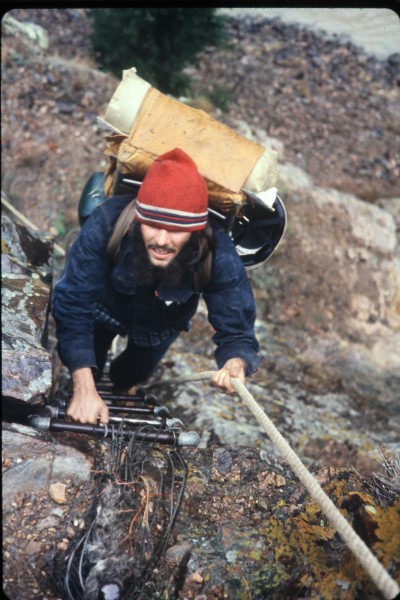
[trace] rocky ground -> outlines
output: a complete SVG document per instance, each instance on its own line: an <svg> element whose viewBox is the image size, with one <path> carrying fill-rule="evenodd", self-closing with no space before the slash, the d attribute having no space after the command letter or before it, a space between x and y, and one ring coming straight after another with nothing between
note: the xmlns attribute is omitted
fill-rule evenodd
<svg viewBox="0 0 400 600"><path fill-rule="evenodd" d="M387 309L387 299L381 290L390 289L397 276L389 245L396 234L386 214L367 210L354 231L348 217L359 205L333 193L322 194L305 175L305 171L317 185L349 193L399 213L392 198L399 197L399 58L379 62L352 45L339 43L279 22L243 19L230 22L232 49L205 52L197 68L190 69L194 79L194 102L240 131L254 136L259 142L273 137L285 176L282 190L290 208L291 220L283 250L255 281L260 310L259 334L262 341L262 372L255 377L252 391L263 400L274 420L312 465L354 466L368 475L375 468L367 453L385 437L394 443L396 414L389 381L371 369L367 359L363 371L356 371L367 345L373 350L376 339L386 350L389 368L396 364L395 341L396 316ZM42 25L48 33L49 47L45 50L20 36L3 35L2 62L2 185L10 200L36 225L64 246L66 234L77 225L76 208L83 185L91 172L103 167L104 133L97 128L96 115L101 113L119 81L92 67L96 64L89 52L90 23L87 9L15 9L9 14L17 19ZM36 492L26 491L11 498L3 528L6 594L13 600L58 600L48 582L53 549L64 549L80 523L79 518L67 528L60 528L78 492L79 483L71 477L64 488L51 496L46 486ZM172 397L172 405L180 407L189 426L206 428L209 437L203 443L266 443L256 424L246 428L245 417L236 422L231 399L215 399L192 388ZM185 374L182 357L189 358L194 371L210 368L211 349L204 348L205 315L201 312L188 339L180 341L167 367L170 375ZM12 442L3 455L3 475L30 460L26 448L16 451ZM286 176L288 162L297 165L300 188L295 186L296 175ZM218 429L210 429L210 414L222 422ZM184 412L191 401L200 420ZM201 422L200 402L211 411ZM335 235L338 241L333 262L330 255ZM314 419L314 435L303 434ZM208 507L216 523L219 511ZM343 245L343 241L357 240L354 246ZM379 225L370 233L368 222ZM314 231L324 232L319 243ZM230 549L228 531L224 549ZM218 103L227 109L226 113L215 107Z"/></svg>
<svg viewBox="0 0 400 600"><path fill-rule="evenodd" d="M276 138L284 154L281 158L302 168L313 178L316 184L349 192L370 201L399 195L400 163L398 144L400 115L399 108L400 59L396 54L382 62L367 55L358 47L272 20L257 18L232 20L228 25L230 40L227 50L210 49L202 55L198 68L188 69L194 78L193 103L211 111L221 105L227 112L216 111L218 118L237 127L238 121L244 123L247 134ZM90 22L88 9L15 9L8 14L22 21L42 25L48 34L49 48L43 52L36 44L13 37L3 36L2 69L2 100L3 188L20 208L41 228L62 240L68 230L76 224L76 206L84 183L93 170L101 169L107 164L101 157L104 147L104 133L96 127L96 115L102 112L119 82L113 77L93 68L96 63L90 52Z"/></svg>
<svg viewBox="0 0 400 600"><path fill-rule="evenodd" d="M365 200L374 201L382 197L399 196L400 159L398 142L400 113L399 109L400 55L393 55L385 61L377 60L350 43L343 44L332 36L326 38L309 31L273 20L241 18L230 25L231 45L226 51L208 51L201 59L199 69L195 72L198 92L210 94L225 99L229 107L227 118L242 118L252 130L261 130L283 142L285 161L295 164L308 173L318 185L352 193Z"/></svg>

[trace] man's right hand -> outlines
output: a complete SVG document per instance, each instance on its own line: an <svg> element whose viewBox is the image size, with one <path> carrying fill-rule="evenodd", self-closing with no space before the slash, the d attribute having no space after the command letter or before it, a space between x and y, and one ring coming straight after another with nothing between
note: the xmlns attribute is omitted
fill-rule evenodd
<svg viewBox="0 0 400 600"><path fill-rule="evenodd" d="M108 423L109 417L108 412L108 408L97 392L91 369L89 368L83 368L72 372L73 394L69 406L66 413L67 418L75 422L97 424L100 420L100 423Z"/></svg>

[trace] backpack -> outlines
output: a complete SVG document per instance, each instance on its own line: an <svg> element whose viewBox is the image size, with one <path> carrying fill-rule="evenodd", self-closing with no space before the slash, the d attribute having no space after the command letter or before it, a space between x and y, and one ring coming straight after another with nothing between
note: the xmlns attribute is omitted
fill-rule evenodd
<svg viewBox="0 0 400 600"><path fill-rule="evenodd" d="M126 193L136 194L148 169L157 157L171 147L180 147L194 160L207 185L209 194L209 214L211 218L219 219L230 236L246 269L254 268L266 261L278 246L286 228L286 211L274 185L278 178L277 156L276 152L244 137L208 114L162 93L138 76L134 67L123 71L123 77L108 104L103 117L97 117L98 125L108 130L107 144L104 153L110 161L106 173L95 172L85 185L79 204L79 221L85 220L94 208L108 197ZM211 265L203 265L205 281L197 283L204 287Z"/></svg>
<svg viewBox="0 0 400 600"><path fill-rule="evenodd" d="M206 112L161 92L137 75L135 67L123 71L122 79L107 105L103 117L97 116L97 124L108 131L104 153L109 161L105 186L106 196L112 196L126 179L142 180L148 169L157 157L173 148L180 148L190 156L195 163L208 188L209 206L224 214L235 214L247 200L243 188L255 193L271 188L278 179L277 153L273 149L265 147L235 131Z"/></svg>

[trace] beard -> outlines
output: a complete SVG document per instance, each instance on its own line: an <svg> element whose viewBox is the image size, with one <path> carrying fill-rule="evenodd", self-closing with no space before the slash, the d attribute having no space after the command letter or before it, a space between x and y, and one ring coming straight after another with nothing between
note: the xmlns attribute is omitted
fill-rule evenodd
<svg viewBox="0 0 400 600"><path fill-rule="evenodd" d="M142 236L140 224L136 222L130 235L133 247L133 266L140 285L155 288L159 285L165 288L175 288L180 286L186 281L190 281L191 275L191 266L199 260L200 256L200 246L199 237L197 232L193 232L188 241L170 263L164 267L155 266L151 262Z"/></svg>

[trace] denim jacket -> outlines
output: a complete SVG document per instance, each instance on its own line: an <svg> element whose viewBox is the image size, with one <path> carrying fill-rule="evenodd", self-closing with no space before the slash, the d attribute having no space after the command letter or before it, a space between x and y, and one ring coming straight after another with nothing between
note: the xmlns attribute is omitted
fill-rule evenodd
<svg viewBox="0 0 400 600"><path fill-rule="evenodd" d="M94 211L82 227L80 232L70 249L63 274L53 290L52 313L55 320L59 354L63 362L71 372L82 367L97 368L93 343L94 323L101 322L105 312L107 321L115 323L115 332L128 335L131 340L139 345L156 345L168 336L190 328L190 322L196 312L200 296L193 283L192 275L189 271L187 280L178 288L164 288L160 285L156 290L143 287L137 279L132 259L132 247L127 238L123 239L119 258L115 265L107 254L106 247L114 225L123 208L133 199L131 195L122 195L108 199ZM208 312L208 319L215 332L212 338L216 346L215 359L220 369L229 358L240 357L247 363L247 375L252 374L258 367L258 344L254 332L256 309L252 290L245 270L232 241L218 222L212 225L217 241L213 254L211 280L203 294Z"/></svg>

